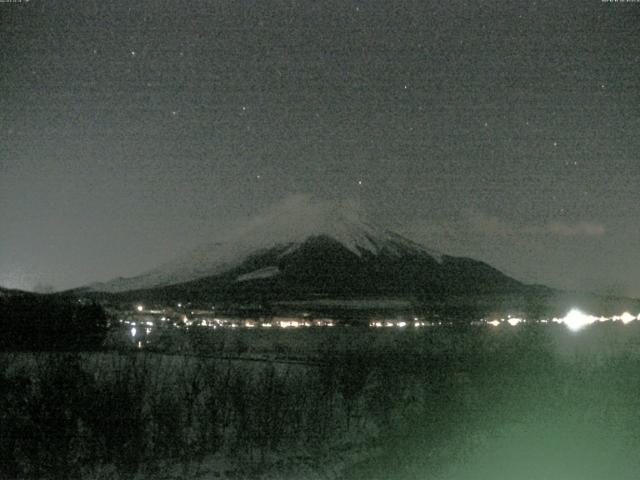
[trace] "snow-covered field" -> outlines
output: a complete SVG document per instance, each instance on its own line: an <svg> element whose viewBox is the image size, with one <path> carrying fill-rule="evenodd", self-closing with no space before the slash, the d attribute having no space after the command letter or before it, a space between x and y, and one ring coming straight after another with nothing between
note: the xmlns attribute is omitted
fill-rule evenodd
<svg viewBox="0 0 640 480"><path fill-rule="evenodd" d="M444 479L633 478L640 426L636 413L640 408L640 327L633 325L596 325L575 333L558 326L501 329L477 328L460 331L445 328L411 332L382 332L359 329L343 331L339 338L332 329L315 331L315 341L304 331L260 338L262 351L267 352L270 339L276 360L284 342L312 360L308 365L243 360L242 356L253 357L251 333L242 340L250 347L235 360L144 352L109 352L72 355L41 353L0 353L0 478L167 479L190 478L215 479Z"/></svg>

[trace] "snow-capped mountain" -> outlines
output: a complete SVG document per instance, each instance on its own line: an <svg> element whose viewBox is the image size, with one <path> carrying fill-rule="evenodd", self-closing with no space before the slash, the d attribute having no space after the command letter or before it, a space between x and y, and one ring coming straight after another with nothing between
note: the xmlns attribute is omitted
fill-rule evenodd
<svg viewBox="0 0 640 480"><path fill-rule="evenodd" d="M429 292L488 289L499 290L517 287L521 284L483 263L469 259L452 257L439 253L365 220L357 205L351 202L321 202L299 195L284 202L262 215L234 228L210 243L144 274L89 286L93 291L114 293L132 291L161 291L163 297L215 297L222 295L250 296L256 294L272 296L337 295L402 295Z"/></svg>
<svg viewBox="0 0 640 480"><path fill-rule="evenodd" d="M276 247L286 247L281 256L292 253L308 239L317 236L325 236L337 242L355 255L360 256L365 252L376 254L384 249L397 255L408 249L413 249L427 254L440 261L441 254L427 249L397 235L362 220L362 215L352 202L316 202L305 196L297 196L287 200L264 214L234 228L217 239L142 275L129 278L119 278L109 282L90 285L93 290L113 292L150 288L175 284L223 273L240 265L247 256Z"/></svg>

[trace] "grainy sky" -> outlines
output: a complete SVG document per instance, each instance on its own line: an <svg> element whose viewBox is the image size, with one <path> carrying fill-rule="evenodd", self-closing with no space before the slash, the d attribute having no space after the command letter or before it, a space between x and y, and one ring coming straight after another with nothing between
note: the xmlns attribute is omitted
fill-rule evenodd
<svg viewBox="0 0 640 480"><path fill-rule="evenodd" d="M603 2L599 0L551 1L236 1L7 1L0 4L0 285L19 288L65 288L140 273L209 239L229 225L294 195L310 194L320 198L354 198L380 222L440 250L483 259L517 278L562 287L640 295L640 3Z"/></svg>

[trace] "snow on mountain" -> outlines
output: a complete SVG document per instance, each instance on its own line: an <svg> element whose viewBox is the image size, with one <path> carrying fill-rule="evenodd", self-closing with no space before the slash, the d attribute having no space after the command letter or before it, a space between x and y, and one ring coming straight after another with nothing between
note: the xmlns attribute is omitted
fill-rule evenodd
<svg viewBox="0 0 640 480"><path fill-rule="evenodd" d="M407 251L419 251L427 254L440 262L442 258L440 253L433 251L364 220L364 214L353 201L318 201L307 195L299 195L289 198L262 214L225 232L215 240L142 275L129 278L120 278L104 283L92 284L90 288L97 291L118 292L176 284L208 276L221 274L241 264L248 256L275 248L282 248L281 256L292 253L307 239L316 236L326 236L338 242L359 257L366 251L376 255L383 250L393 255L399 255ZM237 277L238 282L255 278L267 278L278 274L275 270L263 269Z"/></svg>
<svg viewBox="0 0 640 480"><path fill-rule="evenodd" d="M271 266L260 269L241 275L236 278L236 281L240 282L252 280L264 279L274 277L280 273L280 269L276 266Z"/></svg>

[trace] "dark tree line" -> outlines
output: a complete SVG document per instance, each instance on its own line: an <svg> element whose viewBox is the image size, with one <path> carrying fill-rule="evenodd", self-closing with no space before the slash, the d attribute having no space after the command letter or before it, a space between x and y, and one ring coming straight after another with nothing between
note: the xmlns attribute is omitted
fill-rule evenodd
<svg viewBox="0 0 640 480"><path fill-rule="evenodd" d="M96 304L80 304L76 300L46 295L27 295L0 297L0 350L28 350L37 351L42 350L65 351L93 350L99 348L105 338L107 327L107 317L102 307Z"/></svg>

